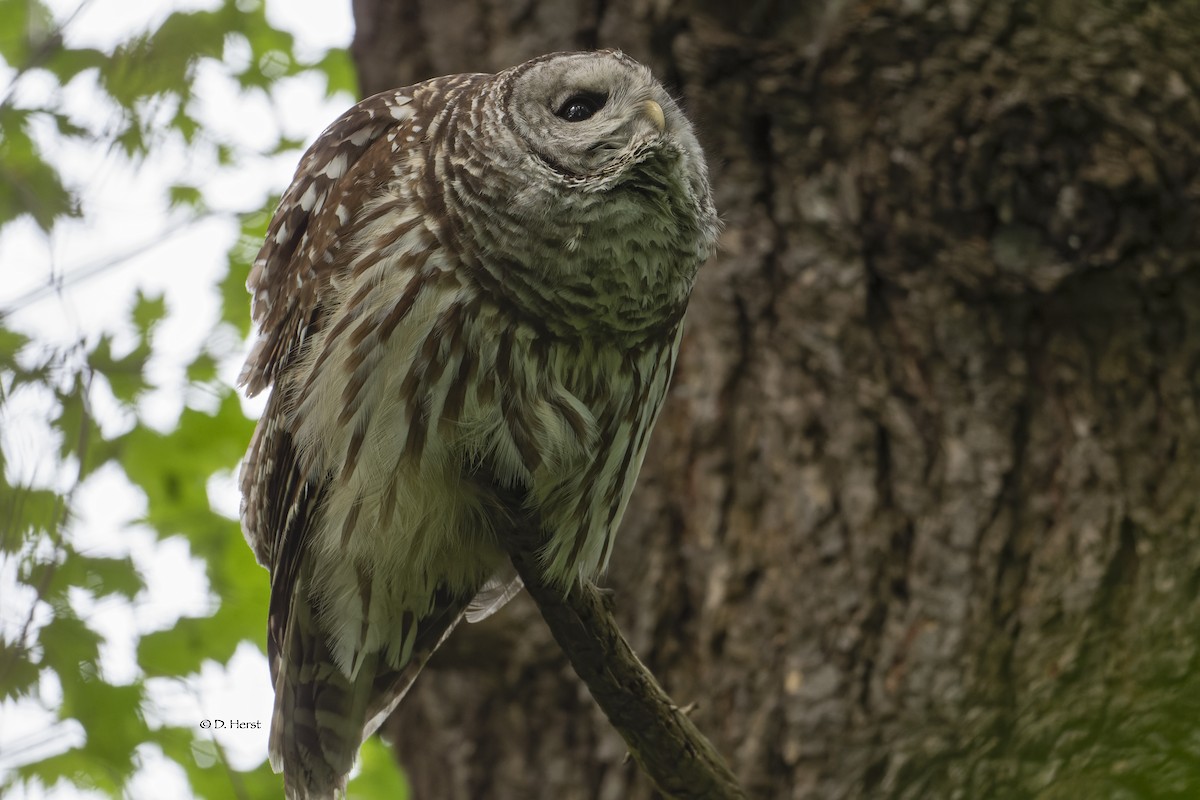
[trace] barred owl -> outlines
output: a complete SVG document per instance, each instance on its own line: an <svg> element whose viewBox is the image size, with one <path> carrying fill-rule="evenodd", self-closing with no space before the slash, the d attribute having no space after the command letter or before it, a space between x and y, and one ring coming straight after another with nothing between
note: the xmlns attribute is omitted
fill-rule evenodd
<svg viewBox="0 0 1200 800"><path fill-rule="evenodd" d="M674 366L683 316L696 271L712 250L718 229L703 154L683 113L645 67L616 51L550 54L496 74L459 74L376 95L356 105L330 126L307 152L272 221L248 282L259 336L240 379L250 395L272 388L241 473L243 531L258 560L270 570L269 661L275 692L269 755L291 798L327 798L340 794L361 742L396 706L426 659L462 618L482 619L520 590L502 545L504 511L494 497L520 498L521 514L538 522L546 541L540 560L546 579L566 589L603 571Z"/></svg>

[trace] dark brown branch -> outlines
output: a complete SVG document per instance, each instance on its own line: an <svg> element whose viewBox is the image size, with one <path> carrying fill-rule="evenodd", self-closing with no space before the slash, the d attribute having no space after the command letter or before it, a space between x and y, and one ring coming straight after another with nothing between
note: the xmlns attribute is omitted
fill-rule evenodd
<svg viewBox="0 0 1200 800"><path fill-rule="evenodd" d="M536 553L540 543L532 536L512 537L508 543L510 557L555 638L596 701L629 748L630 754L660 792L680 800L714 800L747 797L720 755L680 707L674 704L629 646L598 590L590 585L573 587L568 595L542 581Z"/></svg>

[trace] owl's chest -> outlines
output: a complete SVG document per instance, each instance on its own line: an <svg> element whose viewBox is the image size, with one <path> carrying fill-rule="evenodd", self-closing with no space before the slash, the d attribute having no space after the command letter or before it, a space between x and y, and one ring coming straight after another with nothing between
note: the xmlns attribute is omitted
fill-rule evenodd
<svg viewBox="0 0 1200 800"><path fill-rule="evenodd" d="M467 389L464 411L456 427L469 462L486 464L503 484L533 488L554 477L578 472L595 460L603 446L604 433L627 404L622 391L631 365L627 357L610 344L585 339L561 340L498 308L485 314L481 332L466 348L467 372L473 376L473 385Z"/></svg>
<svg viewBox="0 0 1200 800"><path fill-rule="evenodd" d="M677 225L632 199L618 195L612 199L600 214L564 226L560 233L563 244L558 260L560 265L559 292L588 299L582 313L599 329L625 333L656 329L665 321L672 320L687 302L699 264L694 248L682 239Z"/></svg>
<svg viewBox="0 0 1200 800"><path fill-rule="evenodd" d="M468 463L485 465L488 474L503 486L523 489L528 509L536 511L549 537L546 555L549 573L562 581L594 575L607 560L611 541L633 487L654 423L663 402L678 346L677 328L660 340L630 349L584 340L547 344L531 330L512 338L501 336L496 353L497 375L504 377L495 385L495 403L478 411L488 421L476 427L486 435L472 442ZM519 368L509 360L518 357Z"/></svg>

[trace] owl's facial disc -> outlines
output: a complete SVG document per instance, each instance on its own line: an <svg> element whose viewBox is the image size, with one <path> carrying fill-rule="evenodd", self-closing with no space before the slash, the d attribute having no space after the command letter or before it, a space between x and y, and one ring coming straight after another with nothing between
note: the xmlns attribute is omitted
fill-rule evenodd
<svg viewBox="0 0 1200 800"><path fill-rule="evenodd" d="M615 52L557 54L533 64L515 80L509 106L518 132L533 155L557 173L569 179L596 178L616 178L646 158L648 153L668 144L683 118L677 108L646 68Z"/></svg>

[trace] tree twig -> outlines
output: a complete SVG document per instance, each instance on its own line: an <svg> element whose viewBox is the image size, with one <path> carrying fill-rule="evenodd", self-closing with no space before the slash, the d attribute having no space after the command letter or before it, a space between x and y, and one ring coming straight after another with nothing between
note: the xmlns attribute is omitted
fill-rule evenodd
<svg viewBox="0 0 1200 800"><path fill-rule="evenodd" d="M743 800L746 796L731 770L683 710L674 704L629 646L598 590L593 585L573 586L568 594L542 580L537 554L541 541L527 531L523 535L504 536L512 562L554 636L594 698L628 746L631 755L659 791L678 800Z"/></svg>

